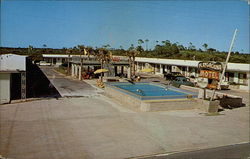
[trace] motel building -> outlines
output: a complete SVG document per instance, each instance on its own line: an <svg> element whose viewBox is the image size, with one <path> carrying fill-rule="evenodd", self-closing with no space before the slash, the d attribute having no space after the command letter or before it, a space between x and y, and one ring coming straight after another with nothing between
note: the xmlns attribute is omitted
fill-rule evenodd
<svg viewBox="0 0 250 159"><path fill-rule="evenodd" d="M152 73L163 77L165 73L178 72L187 77L192 77L190 76L199 77L198 68L198 63L202 61L187 60L167 59L151 58L137 57L135 58L136 64L136 69L138 73L141 69L147 68L151 68L155 71ZM228 63L227 68L225 74L225 81L231 83L230 87L232 88L244 90L249 91L250 87L250 82L249 78L250 78L249 70L250 66L249 64L235 63ZM51 65L58 66L65 62L70 58L70 61L72 61L73 56L80 56L78 55L57 55L43 54L44 61L51 64ZM121 56L114 56L121 61L127 61L128 59L127 57ZM126 69L130 69L127 66ZM130 71L125 71L128 72Z"/></svg>
<svg viewBox="0 0 250 159"><path fill-rule="evenodd" d="M26 68L27 60L27 56L23 56L12 54L3 54L5 55L0 55L0 100L0 104L8 103L12 100L17 99L26 99L26 74L27 70Z"/></svg>

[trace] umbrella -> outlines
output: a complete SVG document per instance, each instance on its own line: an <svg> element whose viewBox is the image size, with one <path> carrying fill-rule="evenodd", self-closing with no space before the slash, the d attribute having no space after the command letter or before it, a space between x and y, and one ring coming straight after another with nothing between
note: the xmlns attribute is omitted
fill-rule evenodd
<svg viewBox="0 0 250 159"><path fill-rule="evenodd" d="M142 69L141 72L154 72L154 70L150 68L144 68L146 69Z"/></svg>
<svg viewBox="0 0 250 159"><path fill-rule="evenodd" d="M108 72L108 70L106 69L99 69L95 71L94 74L103 73Z"/></svg>

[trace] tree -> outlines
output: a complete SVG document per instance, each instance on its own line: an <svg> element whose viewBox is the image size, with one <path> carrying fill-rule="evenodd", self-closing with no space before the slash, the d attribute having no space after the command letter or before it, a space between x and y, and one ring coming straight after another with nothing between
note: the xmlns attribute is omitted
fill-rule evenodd
<svg viewBox="0 0 250 159"><path fill-rule="evenodd" d="M43 44L43 47L46 48L48 46L45 44Z"/></svg>
<svg viewBox="0 0 250 159"><path fill-rule="evenodd" d="M70 73L70 64L69 66L70 60L70 55L72 54L73 50L72 48L68 48L66 51L66 53L68 54L68 58L67 62L68 60L67 71L68 76Z"/></svg>
<svg viewBox="0 0 250 159"><path fill-rule="evenodd" d="M77 46L80 53L80 69L81 67L80 71L81 70L79 79L81 80L82 79L81 74L82 76L82 68L83 64L82 55L85 54L86 50L85 51L85 46L83 45L79 45ZM89 56L88 57L89 59Z"/></svg>
<svg viewBox="0 0 250 159"><path fill-rule="evenodd" d="M33 46L29 45L28 49L27 47L28 51L28 54L32 61L34 61L34 63L38 62L44 59L43 58L43 57L41 53L39 52L37 51L39 50L34 49Z"/></svg>
<svg viewBox="0 0 250 159"><path fill-rule="evenodd" d="M183 45L179 45L177 46L179 50L185 50L185 47Z"/></svg>
<svg viewBox="0 0 250 159"><path fill-rule="evenodd" d="M137 46L136 49L137 51L142 52L144 51L143 47L141 46Z"/></svg>
<svg viewBox="0 0 250 159"><path fill-rule="evenodd" d="M164 41L166 46L171 46L172 45L170 41L171 40L167 40L165 41Z"/></svg>
<svg viewBox="0 0 250 159"><path fill-rule="evenodd" d="M100 61L101 65L101 69L105 68L104 67L104 64L108 64L112 58L112 52L104 48L100 48L97 50L97 54L96 55L98 60ZM103 73L101 73L101 82L103 82Z"/></svg>
<svg viewBox="0 0 250 159"><path fill-rule="evenodd" d="M170 41L166 40L167 41L162 41L163 45L156 45L154 51L157 54L155 55L159 55L161 57L170 57L178 53L179 53L179 49L176 43L172 44L171 43Z"/></svg>
<svg viewBox="0 0 250 159"><path fill-rule="evenodd" d="M205 43L201 46L203 46L205 51L207 51L208 46L209 45Z"/></svg>
<svg viewBox="0 0 250 159"><path fill-rule="evenodd" d="M211 53L211 52L215 52L217 50L213 48L208 48L207 51Z"/></svg>
<svg viewBox="0 0 250 159"><path fill-rule="evenodd" d="M197 50L196 49L194 45L193 46L192 42L189 42L188 50L193 51Z"/></svg>
<svg viewBox="0 0 250 159"><path fill-rule="evenodd" d="M28 54L32 54L34 51L33 47L34 46L30 45L28 47Z"/></svg>
<svg viewBox="0 0 250 159"><path fill-rule="evenodd" d="M127 55L129 59L130 69L130 74L133 76L135 76L135 71L136 73L135 68L135 58L140 52L136 50L129 50L126 52L126 56Z"/></svg>
<svg viewBox="0 0 250 159"><path fill-rule="evenodd" d="M140 47L144 42L142 39L138 39L138 43Z"/></svg>
<svg viewBox="0 0 250 159"><path fill-rule="evenodd" d="M134 50L135 46L134 48L134 44L130 44L132 45L127 49L130 50Z"/></svg>
<svg viewBox="0 0 250 159"><path fill-rule="evenodd" d="M108 43L107 45L103 45L104 48L107 49L112 46L109 45Z"/></svg>
<svg viewBox="0 0 250 159"><path fill-rule="evenodd" d="M149 40L147 39L145 40L146 46L146 51L148 51L148 44Z"/></svg>

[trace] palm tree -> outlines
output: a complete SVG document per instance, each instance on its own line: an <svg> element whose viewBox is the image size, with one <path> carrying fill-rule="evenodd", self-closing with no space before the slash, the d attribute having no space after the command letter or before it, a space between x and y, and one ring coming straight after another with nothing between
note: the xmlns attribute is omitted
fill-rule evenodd
<svg viewBox="0 0 250 159"><path fill-rule="evenodd" d="M80 53L80 65L81 69L79 70L81 70L79 79L81 80L82 70L83 63L82 59L82 55L85 54L85 46L83 45L78 45L77 47Z"/></svg>
<svg viewBox="0 0 250 159"><path fill-rule="evenodd" d="M133 76L135 76L135 71L136 73L135 68L135 58L140 52L136 50L128 50L126 53L129 59L130 69L130 74Z"/></svg>
<svg viewBox="0 0 250 159"><path fill-rule="evenodd" d="M28 47L28 52L30 55L33 51L33 47L34 46L30 45Z"/></svg>
<svg viewBox="0 0 250 159"><path fill-rule="evenodd" d="M131 45L128 50L133 50L135 48L133 43L132 45L131 43Z"/></svg>
<svg viewBox="0 0 250 159"><path fill-rule="evenodd" d="M70 58L70 54L72 54L73 50L72 48L68 48L67 50L66 48L66 52L68 55L68 61L67 72L68 76L70 71L69 62Z"/></svg>
<svg viewBox="0 0 250 159"><path fill-rule="evenodd" d="M48 46L45 44L43 44L43 47L46 48Z"/></svg>
<svg viewBox="0 0 250 159"><path fill-rule="evenodd" d="M147 39L145 40L146 44L146 49L148 52L148 44L149 40Z"/></svg>
<svg viewBox="0 0 250 159"><path fill-rule="evenodd" d="M201 46L203 46L205 51L207 51L208 46L209 45L205 43Z"/></svg>
<svg viewBox="0 0 250 159"><path fill-rule="evenodd" d="M145 42L141 39L138 39L138 43L140 47L141 45L142 44Z"/></svg>
<svg viewBox="0 0 250 159"><path fill-rule="evenodd" d="M97 55L97 59L100 61L101 65L101 69L105 68L104 67L104 64L108 64L112 58L112 54L110 50L109 52L108 50L104 48L100 48L96 51L98 51L96 57ZM103 73L101 73L101 82L103 82Z"/></svg>
<svg viewBox="0 0 250 159"><path fill-rule="evenodd" d="M195 51L195 47L192 42L189 42L189 45L188 50Z"/></svg>
<svg viewBox="0 0 250 159"><path fill-rule="evenodd" d="M159 42L158 40L155 41L156 43L157 46Z"/></svg>

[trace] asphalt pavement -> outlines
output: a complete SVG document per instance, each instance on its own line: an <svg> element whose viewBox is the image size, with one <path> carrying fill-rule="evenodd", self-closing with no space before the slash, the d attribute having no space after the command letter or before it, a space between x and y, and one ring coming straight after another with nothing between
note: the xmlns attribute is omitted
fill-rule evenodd
<svg viewBox="0 0 250 159"><path fill-rule="evenodd" d="M219 147L194 151L185 152L177 153L173 153L157 154L152 156L144 157L136 157L133 159L249 159L250 157L250 143L245 143L241 144L238 144L226 146Z"/></svg>
<svg viewBox="0 0 250 159"><path fill-rule="evenodd" d="M56 88L62 97L77 97L92 96L97 94L98 90L90 85L83 81L79 81L78 79L73 79L72 77L64 75L55 71L53 67L49 66L40 66L40 68L42 71L50 81L52 85Z"/></svg>

